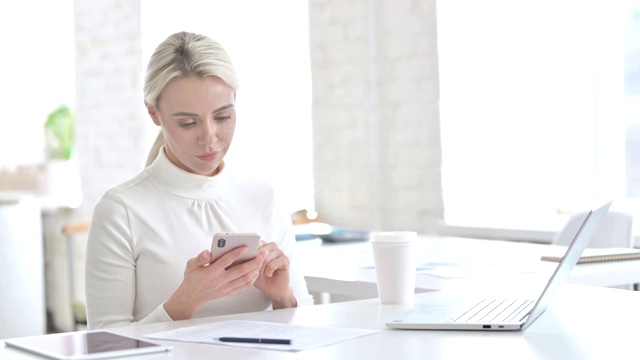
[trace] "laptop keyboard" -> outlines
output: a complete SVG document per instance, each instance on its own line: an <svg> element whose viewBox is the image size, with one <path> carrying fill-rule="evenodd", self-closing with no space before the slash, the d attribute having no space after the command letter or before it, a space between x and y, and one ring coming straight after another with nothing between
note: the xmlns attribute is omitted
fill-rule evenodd
<svg viewBox="0 0 640 360"><path fill-rule="evenodd" d="M446 318L446 322L453 323L509 323L523 320L529 313L535 302L533 299L483 299L478 302L468 307L461 310L457 310Z"/></svg>

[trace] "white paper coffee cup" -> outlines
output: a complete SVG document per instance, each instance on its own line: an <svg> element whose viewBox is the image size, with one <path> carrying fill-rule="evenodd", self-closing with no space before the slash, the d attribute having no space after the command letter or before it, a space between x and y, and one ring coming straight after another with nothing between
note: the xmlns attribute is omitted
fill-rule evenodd
<svg viewBox="0 0 640 360"><path fill-rule="evenodd" d="M416 258L414 252L417 233L409 231L394 231L392 232L379 232L374 234L371 239L377 282L378 296L381 304L413 304L416 278Z"/></svg>

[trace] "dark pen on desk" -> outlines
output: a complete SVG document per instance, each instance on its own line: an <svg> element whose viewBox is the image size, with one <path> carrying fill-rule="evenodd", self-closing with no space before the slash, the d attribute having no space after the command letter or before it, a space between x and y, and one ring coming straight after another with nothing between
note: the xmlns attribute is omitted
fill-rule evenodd
<svg viewBox="0 0 640 360"><path fill-rule="evenodd" d="M221 337L216 339L222 342L250 343L271 344L291 345L291 339L279 339L257 338L231 337Z"/></svg>

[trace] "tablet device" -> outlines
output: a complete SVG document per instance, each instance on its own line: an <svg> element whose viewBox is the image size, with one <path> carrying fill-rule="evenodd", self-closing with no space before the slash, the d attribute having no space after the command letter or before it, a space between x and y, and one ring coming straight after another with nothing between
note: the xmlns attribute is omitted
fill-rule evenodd
<svg viewBox="0 0 640 360"><path fill-rule="evenodd" d="M6 345L46 357L52 359L104 359L124 356L128 356L167 351L171 350L172 346L162 345L105 331L86 331L35 336L4 340Z"/></svg>

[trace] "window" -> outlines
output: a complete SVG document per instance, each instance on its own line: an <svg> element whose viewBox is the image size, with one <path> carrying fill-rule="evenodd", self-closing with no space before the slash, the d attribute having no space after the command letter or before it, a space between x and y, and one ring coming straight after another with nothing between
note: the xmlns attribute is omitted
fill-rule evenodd
<svg viewBox="0 0 640 360"><path fill-rule="evenodd" d="M5 168L11 169L17 166L41 164L44 160L44 132L43 127L49 113L62 104L75 108L75 48L73 0L26 2L0 2L0 31L2 35L3 53L0 59L0 67L3 71L0 87L0 95L3 101L2 119L0 119L0 172Z"/></svg>
<svg viewBox="0 0 640 360"><path fill-rule="evenodd" d="M438 37L441 92L441 121L443 152L443 181L446 223L451 225L536 230L558 230L566 219L566 214L589 207L600 201L614 199L614 208L637 212L635 203L640 195L640 55L640 8L637 1L615 2L567 0L522 1L496 0L484 1L456 0L438 2Z"/></svg>
<svg viewBox="0 0 640 360"><path fill-rule="evenodd" d="M236 173L267 181L282 195L290 211L313 207L313 188L311 126L311 82L308 31L308 5L307 1L289 0L252 1L194 0L176 1L142 0L142 30L144 67L157 45L173 32L190 31L204 34L221 43L229 53L238 73L240 84L238 92L237 109L238 122L233 143L225 162L228 169ZM149 148L158 131L149 119Z"/></svg>

